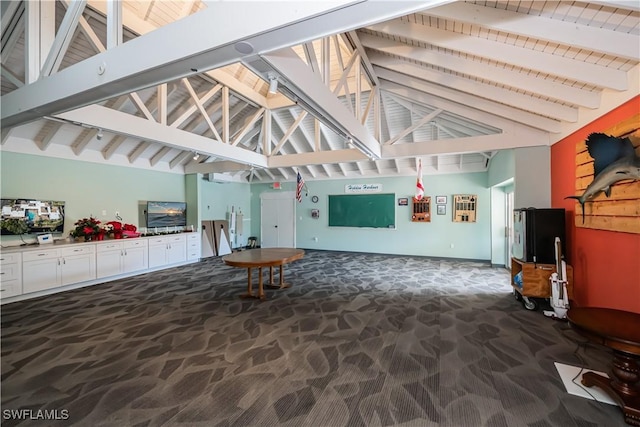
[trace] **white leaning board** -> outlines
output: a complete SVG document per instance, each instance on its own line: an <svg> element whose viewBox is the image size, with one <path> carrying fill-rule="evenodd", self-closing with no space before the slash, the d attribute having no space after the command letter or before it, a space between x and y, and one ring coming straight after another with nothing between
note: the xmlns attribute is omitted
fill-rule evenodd
<svg viewBox="0 0 640 427"><path fill-rule="evenodd" d="M585 369L583 369L581 374L580 372L582 368L555 362L554 363L568 393L581 397L612 405L617 405L603 390L596 386L592 387L586 387L581 384L581 375L588 372L593 372L608 377L606 373ZM577 375L576 384L572 381Z"/></svg>

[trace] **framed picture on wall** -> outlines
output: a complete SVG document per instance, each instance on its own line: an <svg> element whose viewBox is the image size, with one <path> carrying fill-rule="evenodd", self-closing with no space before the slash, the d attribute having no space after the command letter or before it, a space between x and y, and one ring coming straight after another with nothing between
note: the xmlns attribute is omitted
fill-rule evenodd
<svg viewBox="0 0 640 427"><path fill-rule="evenodd" d="M436 196L436 204L446 204L447 202L447 196Z"/></svg>
<svg viewBox="0 0 640 427"><path fill-rule="evenodd" d="M446 213L446 205L442 204L438 204L437 207L437 215L445 215Z"/></svg>
<svg viewBox="0 0 640 427"><path fill-rule="evenodd" d="M408 206L408 198L398 198L398 205L401 206Z"/></svg>

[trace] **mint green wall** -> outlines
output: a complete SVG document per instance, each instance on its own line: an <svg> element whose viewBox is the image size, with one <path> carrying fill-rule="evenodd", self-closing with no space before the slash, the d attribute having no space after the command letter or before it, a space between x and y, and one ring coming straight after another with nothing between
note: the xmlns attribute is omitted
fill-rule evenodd
<svg viewBox="0 0 640 427"><path fill-rule="evenodd" d="M273 190L271 184L220 183L208 182L200 175L182 175L38 156L1 152L1 197L27 197L64 200L66 204L65 238L76 219L92 214L103 221L114 220L114 210L118 209L124 221L144 226L143 206L147 200L188 201L188 223L211 219L225 219L232 206L244 214L243 233L238 239L237 245L245 245L249 236L260 237L260 194L265 191L295 191L295 182L283 182L281 190ZM297 247L304 248L416 255L491 260L491 195L487 185L487 173L424 176L426 195L432 197L434 214L431 223L411 223L411 206L396 206L396 230L327 227L327 199L329 194L343 194L346 183L378 183L383 185L383 193L396 193L396 198L414 196L415 177L312 181L308 183L309 196L296 206ZM453 223L451 208L452 194L476 194L478 198L478 222L469 224ZM435 215L435 199L437 195L447 195L447 215ZM311 219L311 209L320 209L320 220ZM319 196L320 202L314 205L310 199L313 194ZM4 237L2 243L16 238Z"/></svg>
<svg viewBox="0 0 640 427"><path fill-rule="evenodd" d="M200 205L201 220L228 219L228 215L233 207L236 212L242 212L244 219L242 229L242 235L238 234L237 240L233 246L245 246L248 237L253 235L251 226L253 217L252 214L251 186L247 183L222 183L210 182L199 176L200 196L199 207ZM259 215L257 220L259 224Z"/></svg>
<svg viewBox="0 0 640 427"><path fill-rule="evenodd" d="M380 183L383 187L383 193L395 193L397 198L405 197L410 198L414 195L416 177L308 181L309 197L303 197L302 203L297 204L296 221L297 247L301 248L430 256L487 260L491 260L490 223L490 212L491 204L486 173L472 173L428 176L423 177L427 197L431 195L434 214L430 223L414 223L410 222L411 206L396 206L396 230L362 228L328 227L327 208L329 194L344 194L344 184ZM477 194L479 203L478 222L465 224L452 222L451 204L453 194ZM260 194L265 191L295 191L295 182L287 182L282 185L282 190L272 190L270 185L252 184L252 211L253 225L252 232L259 237ZM435 215L435 199L437 195L447 195L447 215ZM320 209L320 219L311 219L311 209ZM312 203L310 199L313 194L320 198L317 204ZM318 242L314 241L313 237L318 237Z"/></svg>
<svg viewBox="0 0 640 427"><path fill-rule="evenodd" d="M125 223L131 223L137 226L145 226L142 206L146 206L146 200L175 201L185 201L185 179L183 175L152 171L71 160L6 152L2 152L0 159L1 173L0 193L3 198L22 197L38 199L65 201L65 230L62 236L66 237L77 219L91 215L102 221L116 220L114 211L118 210ZM2 241L16 240L13 236L3 236ZM101 215L104 210L107 214Z"/></svg>
<svg viewBox="0 0 640 427"><path fill-rule="evenodd" d="M491 187L502 183L515 177L515 154L513 149L499 151L492 159L491 159L488 172L488 186Z"/></svg>

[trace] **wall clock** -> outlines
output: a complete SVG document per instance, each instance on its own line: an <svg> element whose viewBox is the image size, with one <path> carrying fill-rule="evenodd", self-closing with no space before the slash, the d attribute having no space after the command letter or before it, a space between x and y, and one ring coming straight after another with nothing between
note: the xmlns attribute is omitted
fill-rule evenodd
<svg viewBox="0 0 640 427"><path fill-rule="evenodd" d="M316 195L312 196L311 200L313 203L317 203L319 200L318 196L314 196Z"/></svg>

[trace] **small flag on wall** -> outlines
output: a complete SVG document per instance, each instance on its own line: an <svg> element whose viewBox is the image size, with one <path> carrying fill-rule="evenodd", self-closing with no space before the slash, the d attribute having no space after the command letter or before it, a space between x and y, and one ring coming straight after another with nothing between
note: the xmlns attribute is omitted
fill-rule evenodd
<svg viewBox="0 0 640 427"><path fill-rule="evenodd" d="M302 190L305 185L304 179L302 177L299 171L297 173L297 179L296 196L296 200L299 202L303 201L302 200Z"/></svg>
<svg viewBox="0 0 640 427"><path fill-rule="evenodd" d="M416 188L415 199L420 200L423 198L424 194L424 188L422 178L422 163L420 158L418 161L418 172L417 177Z"/></svg>

